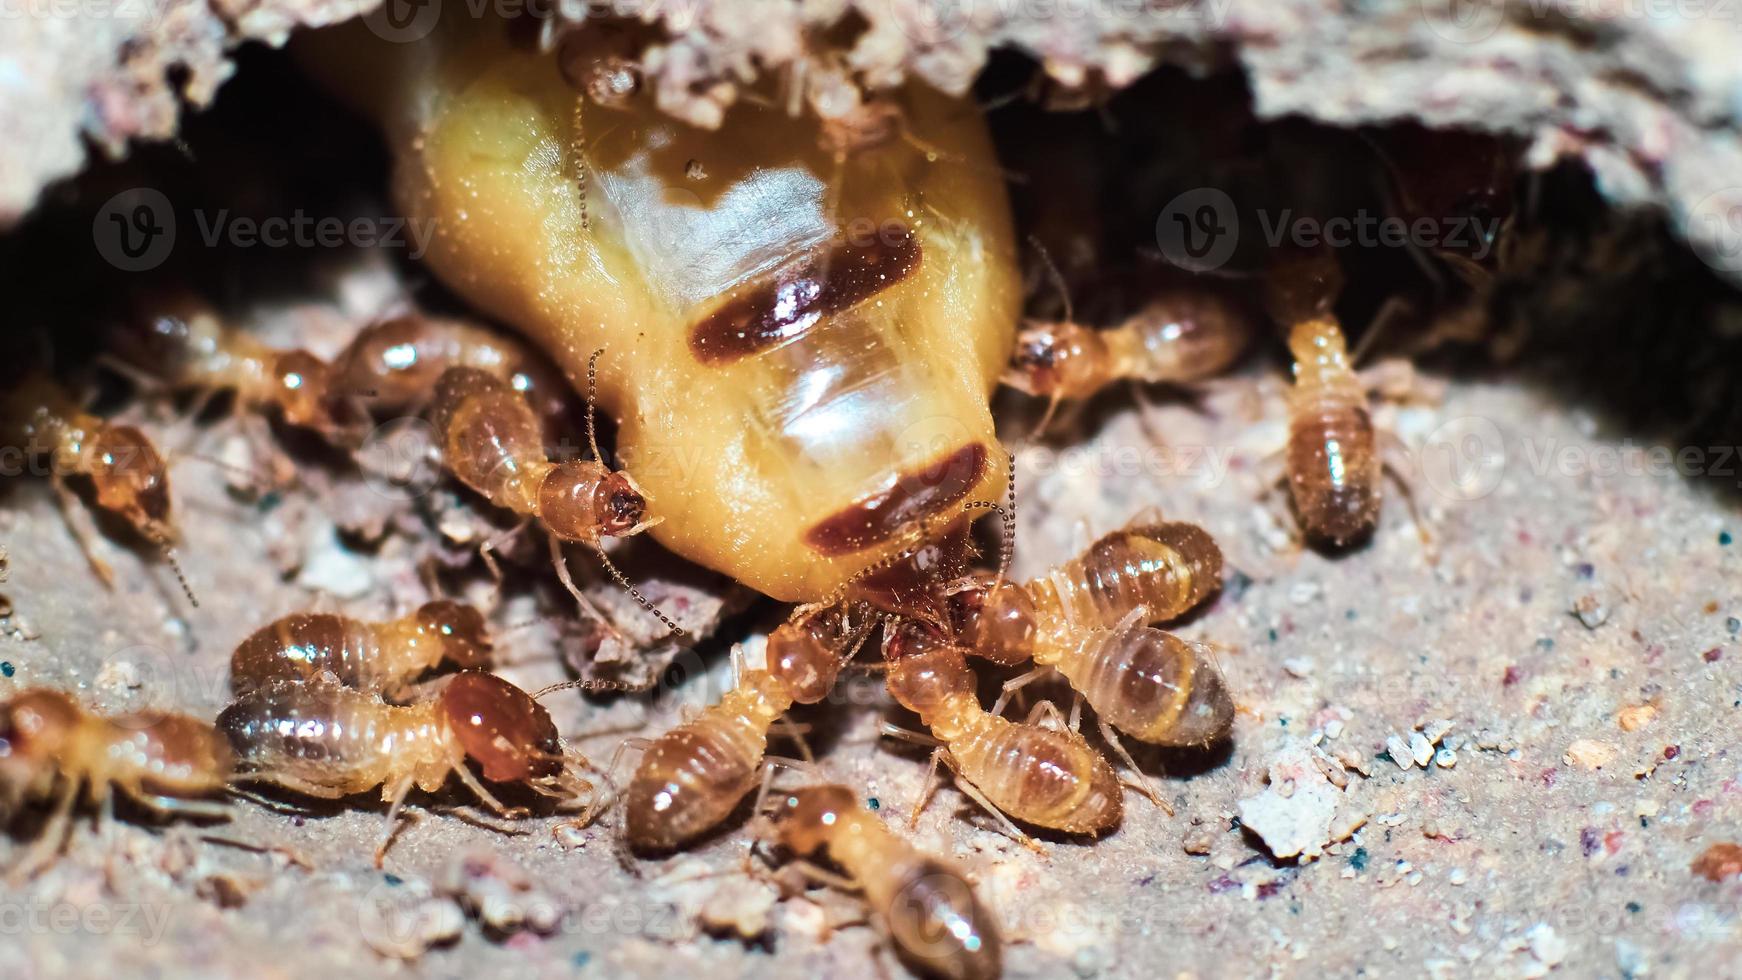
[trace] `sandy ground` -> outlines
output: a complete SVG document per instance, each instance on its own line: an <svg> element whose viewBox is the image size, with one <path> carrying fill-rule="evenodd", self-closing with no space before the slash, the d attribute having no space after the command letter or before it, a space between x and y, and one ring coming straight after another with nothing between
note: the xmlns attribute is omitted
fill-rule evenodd
<svg viewBox="0 0 1742 980"><path fill-rule="evenodd" d="M1513 379L1448 378L1437 402L1379 413L1415 451L1415 485L1437 564L1393 492L1372 543L1334 558L1292 546L1285 519L1259 498L1268 457L1283 437L1278 367L1263 357L1194 408L1156 393L1147 426L1123 389L1077 420L1085 435L1023 452L1017 574L1030 575L1148 506L1207 525L1238 569L1213 605L1178 630L1216 644L1241 710L1230 747L1204 756L1137 755L1178 811L1173 818L1131 793L1123 827L1101 841L1050 839L1037 857L1000 835L951 788L938 793L912 838L965 864L1004 922L1008 976L1280 975L1734 976L1742 959L1742 878L1714 884L1689 869L1709 844L1742 838L1742 769L1733 732L1742 712L1742 520L1735 511L1736 460L1705 453L1697 481L1662 466L1650 443ZM34 881L0 887L0 929L9 975L322 977L410 971L436 977L686 975L769 977L903 973L849 898L822 891L776 903L768 877L743 873L752 827L742 818L690 853L624 870L614 841L617 813L582 831L556 816L525 820L507 834L479 825L459 790L421 803L379 872L370 865L383 810L368 800L291 815L241 801L227 825L157 824L130 810L102 836L81 822L64 859ZM225 703L228 651L268 618L324 601L370 615L423 597L394 536L367 555L338 544L315 492L294 486L260 504L225 491L223 471L185 453L175 466L186 566L204 604L190 611L166 570L105 537L98 548L120 573L113 591L96 583L41 481L15 488L0 521L11 564L0 692L46 683L96 705L176 707L210 717ZM899 821L919 794L924 753L875 736L890 709L875 677L859 675L807 714L822 766ZM685 677L645 698L550 698L564 732L601 764L626 735L653 733L720 692L726 662L717 640L679 658ZM504 634L502 673L529 687L566 677L556 635L536 628ZM165 440L218 456L240 423L222 422ZM210 841L208 837L283 848L303 863ZM525 870L525 892L491 876L497 861ZM762 619L737 617L724 639L742 639ZM1010 409L1006 436L1021 437L1031 416ZM758 940L719 935L733 918Z"/></svg>

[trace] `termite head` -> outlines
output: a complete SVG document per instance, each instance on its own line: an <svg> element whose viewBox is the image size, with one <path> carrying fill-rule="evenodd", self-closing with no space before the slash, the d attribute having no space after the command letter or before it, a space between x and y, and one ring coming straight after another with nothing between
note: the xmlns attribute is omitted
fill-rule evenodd
<svg viewBox="0 0 1742 980"><path fill-rule="evenodd" d="M822 849L844 816L858 808L857 800L847 787L838 785L805 787L782 795L774 802L771 818L777 839L781 846L799 856L811 855Z"/></svg>
<svg viewBox="0 0 1742 980"><path fill-rule="evenodd" d="M942 531L914 547L895 556L880 567L862 574L852 582L848 593L853 600L867 602L886 612L944 627L948 619L947 603L943 591L944 585L960 577L972 556L969 519L965 517L953 522Z"/></svg>
<svg viewBox="0 0 1742 980"><path fill-rule="evenodd" d="M973 696L974 679L961 650L932 628L909 622L891 631L885 640L883 653L888 664L887 687L898 702L926 719L943 703L956 698Z"/></svg>
<svg viewBox="0 0 1742 980"><path fill-rule="evenodd" d="M479 610L470 605L444 599L426 603L415 613L419 636L439 643L443 659L465 668L480 668L489 663L493 645L486 622Z"/></svg>
<svg viewBox="0 0 1742 980"><path fill-rule="evenodd" d="M167 468L148 437L136 427L121 425L103 425L96 430L91 441L90 473L99 506L120 516L151 541L161 545L167 544L174 538L170 523L170 502Z"/></svg>
<svg viewBox="0 0 1742 980"><path fill-rule="evenodd" d="M1006 384L1032 395L1070 397L1093 392L1105 378L1108 355L1105 343L1096 330L1073 322L1031 322L1020 331L1005 378Z"/></svg>
<svg viewBox="0 0 1742 980"><path fill-rule="evenodd" d="M175 290L143 293L133 304L133 311L110 337L110 348L122 360L146 371L171 377L178 376L186 365L217 349L223 328L216 312L191 292Z"/></svg>
<svg viewBox="0 0 1742 980"><path fill-rule="evenodd" d="M646 526L647 499L625 471L604 471L598 463L591 461L569 461L560 464L543 480L539 491L540 515L549 530L565 540L592 542L600 536L622 536Z"/></svg>
<svg viewBox="0 0 1742 980"><path fill-rule="evenodd" d="M9 809L25 791L43 778L48 769L64 756L81 716L79 707L61 693L43 688L22 692L0 706L0 799L1 809Z"/></svg>
<svg viewBox="0 0 1742 980"><path fill-rule="evenodd" d="M1285 329L1309 319L1329 317L1343 286L1344 279L1341 267L1335 255L1325 248L1311 250L1301 249L1281 249L1272 253L1266 275L1265 290L1266 305L1271 318Z"/></svg>
<svg viewBox="0 0 1742 980"><path fill-rule="evenodd" d="M547 711L526 692L490 673L468 671L456 674L442 692L441 701L451 729L469 757L479 763L486 778L498 782L513 782L552 777L561 773L563 751L557 731Z"/></svg>
<svg viewBox="0 0 1742 980"><path fill-rule="evenodd" d="M332 413L329 409L332 380L329 366L307 351L284 351L275 357L273 383L277 400L286 422L293 425L326 431L337 427Z"/></svg>
<svg viewBox="0 0 1742 980"><path fill-rule="evenodd" d="M564 78L572 89L580 92L595 105L610 109L626 109L643 87L642 68L628 56L627 38L609 37L609 45L600 45L594 31L588 30L584 43L579 32L568 34L558 48L558 64Z"/></svg>
<svg viewBox="0 0 1742 980"><path fill-rule="evenodd" d="M802 621L785 623L769 634L766 649L767 671L782 683L795 702L809 704L820 702L833 687L842 665L841 643L836 617L826 613L810 617Z"/></svg>
<svg viewBox="0 0 1742 980"><path fill-rule="evenodd" d="M968 641L976 655L1001 665L1014 666L1031 659L1038 630L1036 609L1026 589L1009 580L1001 581L986 573L979 573L955 587L952 598L961 635Z"/></svg>

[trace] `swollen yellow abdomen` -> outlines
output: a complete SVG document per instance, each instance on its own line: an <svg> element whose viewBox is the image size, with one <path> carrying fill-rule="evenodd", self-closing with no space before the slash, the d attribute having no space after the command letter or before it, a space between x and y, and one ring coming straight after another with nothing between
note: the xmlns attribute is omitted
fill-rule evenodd
<svg viewBox="0 0 1742 980"><path fill-rule="evenodd" d="M618 111L578 104L554 57L511 47L501 23L447 30L414 45L372 45L363 31L311 48L311 65L334 76L351 70L348 88L389 93L374 106L394 146L398 197L413 224L433 232L427 260L453 289L542 346L575 383L598 347L600 405L619 418L618 455L664 521L650 533L673 550L784 601L822 599L867 564L906 545L908 531L968 499L996 497L1007 465L986 402L1010 348L1020 297L1008 208L989 138L975 106L914 85L898 94L908 134L839 161L820 146L817 121L745 103L729 111L718 131L701 131L661 115L645 97ZM391 78L371 89L356 74Z"/></svg>

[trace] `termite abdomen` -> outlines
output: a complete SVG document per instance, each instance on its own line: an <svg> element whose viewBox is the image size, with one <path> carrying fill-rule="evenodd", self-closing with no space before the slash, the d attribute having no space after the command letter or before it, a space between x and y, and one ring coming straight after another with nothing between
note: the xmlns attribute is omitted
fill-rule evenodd
<svg viewBox="0 0 1742 980"><path fill-rule="evenodd" d="M1030 586L1045 597L1040 603L1056 602L1065 621L1080 626L1111 627L1139 606L1146 608L1145 623L1175 618L1198 605L1220 587L1223 559L1215 540L1200 526L1186 522L1165 522L1113 532L1100 538L1083 555L1064 564Z"/></svg>
<svg viewBox="0 0 1742 980"><path fill-rule="evenodd" d="M1342 333L1332 318L1320 316L1299 321L1290 331L1290 348L1295 358L1296 386L1291 399L1291 415L1286 460L1291 495L1307 535L1339 547L1355 542L1372 531L1380 506L1381 461L1375 430L1359 380L1350 366Z"/></svg>
<svg viewBox="0 0 1742 980"><path fill-rule="evenodd" d="M308 680L329 671L339 683L367 691L384 692L445 660L461 667L479 667L487 664L492 646L482 615L471 606L449 600L435 600L403 618L375 624L335 614L291 614L261 628L236 647L231 659L231 686L237 694L276 680Z"/></svg>
<svg viewBox="0 0 1742 980"><path fill-rule="evenodd" d="M1057 666L1104 720L1135 738L1154 744L1177 746L1207 745L1225 737L1232 725L1234 707L1221 673L1202 650L1172 634L1133 623L1121 629L1088 632L1077 655L1064 658Z"/></svg>
<svg viewBox="0 0 1742 980"><path fill-rule="evenodd" d="M765 745L765 735L709 714L671 731L654 742L639 765L626 794L626 829L632 848L642 852L670 851L696 838L725 819L754 786Z"/></svg>
<svg viewBox="0 0 1742 980"><path fill-rule="evenodd" d="M900 955L919 973L958 980L992 980L1001 970L1001 944L993 915L979 902L969 881L952 864L919 851L858 805L853 793L842 785L808 787L782 794L772 817L776 834L783 847L801 857L824 852L862 888L868 906L883 922Z"/></svg>

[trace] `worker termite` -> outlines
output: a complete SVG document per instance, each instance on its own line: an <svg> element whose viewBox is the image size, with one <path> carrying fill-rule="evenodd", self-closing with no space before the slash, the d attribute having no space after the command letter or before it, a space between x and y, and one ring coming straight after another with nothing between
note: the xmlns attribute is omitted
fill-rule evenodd
<svg viewBox="0 0 1742 980"><path fill-rule="evenodd" d="M560 541L577 542L592 546L599 560L632 597L680 637L684 631L634 589L598 547L601 536L632 536L660 523L661 518L647 518L647 498L626 471L609 469L601 460L591 420L597 353L588 368L589 436L594 459L553 462L547 457L538 420L524 395L498 376L474 367L450 367L437 379L431 412L445 467L457 478L495 504L530 519L537 518L551 536L552 559L567 589L589 614L601 622L608 622L572 583L561 555Z"/></svg>
<svg viewBox="0 0 1742 980"><path fill-rule="evenodd" d="M160 813L215 818L228 816L221 804L198 799L224 792L233 767L230 748L209 723L179 714L159 714L137 719L110 719L87 711L60 691L38 688L19 692L0 704L0 813L9 816L25 801L53 797L53 811L37 842L12 869L14 877L27 877L56 856L70 830L70 814L82 791L107 814L116 791Z"/></svg>
<svg viewBox="0 0 1742 980"><path fill-rule="evenodd" d="M1117 380L1151 383L1194 383L1222 374L1235 364L1250 344L1254 331L1250 313L1219 284L1183 281L1153 292L1137 311L1112 328L1098 329L1075 321L1067 295L1063 320L1027 320L1019 332L1003 382L1027 394L1049 398L1048 419L1061 401L1087 398ZM1061 275L1047 258L1047 268L1061 293L1065 288Z"/></svg>
<svg viewBox="0 0 1742 980"><path fill-rule="evenodd" d="M493 646L484 619L476 608L450 600L436 600L424 604L412 614L385 622L368 622L330 613L290 614L259 629L235 648L231 662L231 688L239 695L274 682L312 680L326 672L348 687L391 695L403 683L444 661L466 669L486 666Z"/></svg>
<svg viewBox="0 0 1742 980"><path fill-rule="evenodd" d="M909 139L890 139L840 162L824 144L821 121L745 100L730 108L717 133L684 125L661 113L654 99L635 94L582 140L575 121L578 94L554 58L514 49L500 29L449 30L445 24L416 44L382 45L362 29L310 37L307 62L351 98L369 100L396 153L396 193L407 214L435 222L428 261L451 286L489 314L519 329L578 381L589 351L607 347L600 403L619 417L618 454L667 519L651 533L673 551L783 601L817 601L867 565L899 549L906 528L997 487L1003 462L987 401L1008 354L1019 296L1007 203L979 112L915 83L899 93ZM595 33L582 30L567 55L584 59ZM580 173L586 174L588 224L582 221ZM843 233L860 221L876 235Z"/></svg>
<svg viewBox="0 0 1742 980"><path fill-rule="evenodd" d="M265 782L310 796L334 799L381 787L390 831L375 855L378 866L384 857L398 811L413 787L428 793L438 790L454 774L489 809L508 818L525 812L505 805L472 774L467 761L477 763L485 781L523 785L564 805L582 801L591 809L592 784L577 772L590 767L584 758L564 746L547 711L527 693L493 674L465 670L450 676L430 700L404 706L387 703L379 695L324 680L277 681L247 690L219 715L217 727L230 740L243 779Z"/></svg>
<svg viewBox="0 0 1742 980"><path fill-rule="evenodd" d="M1335 257L1324 251L1282 253L1274 259L1267 277L1267 301L1272 317L1287 330L1288 346L1294 360L1295 385L1289 399L1290 423L1285 455L1286 479L1297 515L1308 537L1341 549L1371 534L1379 514L1383 473L1392 471L1413 513L1415 504L1403 477L1383 460L1363 381L1356 373L1332 305L1342 287L1342 274Z"/></svg>
<svg viewBox="0 0 1742 980"><path fill-rule="evenodd" d="M1107 761L1075 731L1014 722L986 711L978 701L974 678L961 647L923 624L902 623L885 636L886 683L893 698L917 715L942 745L934 753L925 789L914 811L915 821L928 798L938 763L946 763L963 779L962 789L1004 823L1011 835L1033 849L1039 846L1005 820L1005 814L1030 824L1071 833L1098 835L1117 826L1123 813L1120 781ZM1037 709L1052 708L1045 701Z"/></svg>
<svg viewBox="0 0 1742 980"><path fill-rule="evenodd" d="M796 703L818 703L828 694L842 666L856 647L838 612L825 611L783 624L767 637L766 667L741 671L736 684L717 703L648 744L626 790L625 827L632 848L644 852L664 852L683 846L726 818L759 780L770 727Z"/></svg>
<svg viewBox="0 0 1742 980"><path fill-rule="evenodd" d="M1221 672L1203 648L1143 624L1176 618L1198 605L1221 586L1222 553L1204 529L1184 521L1134 525L1102 537L1079 556L1024 585L982 572L952 588L962 614L961 634L974 654L1007 666L1032 660L1038 669L1005 685L1006 694L1055 667L1088 702L1102 722L1145 742L1175 746L1206 745L1227 735L1234 712ZM1109 731L1108 742L1124 753Z"/></svg>
<svg viewBox="0 0 1742 980"><path fill-rule="evenodd" d="M854 794L844 786L825 784L777 794L772 817L776 840L787 850L800 857L822 853L848 874L844 885L859 888L904 960L919 973L956 980L991 980L1001 973L1001 943L993 915L981 904L963 873L950 863L918 850L857 804Z"/></svg>
<svg viewBox="0 0 1742 980"><path fill-rule="evenodd" d="M239 406L253 409L276 408L289 425L310 429L340 446L356 445L363 436L363 419L354 402L345 398L335 386L330 365L306 350L279 350L266 345L249 332L228 326L214 308L191 293L149 294L138 299L136 312L117 333L114 348L129 371L147 384L208 392L233 391Z"/></svg>
<svg viewBox="0 0 1742 980"><path fill-rule="evenodd" d="M0 445L12 447L27 457L46 456L50 462L50 478L63 508L70 506L70 495L61 482L68 473L90 478L98 507L118 516L160 551L174 571L191 605L199 605L175 556L168 469L151 440L137 427L112 423L86 412L63 387L43 374L32 374L0 396ZM113 573L81 535L81 544L94 571L105 584L112 584Z"/></svg>
<svg viewBox="0 0 1742 980"><path fill-rule="evenodd" d="M548 365L515 340L482 326L461 320L408 313L383 319L365 326L333 361L331 374L336 392L366 400L371 407L383 411L420 411L429 405L438 380L448 368L467 367L491 374L524 396L545 422L567 417L572 393L564 380Z"/></svg>

